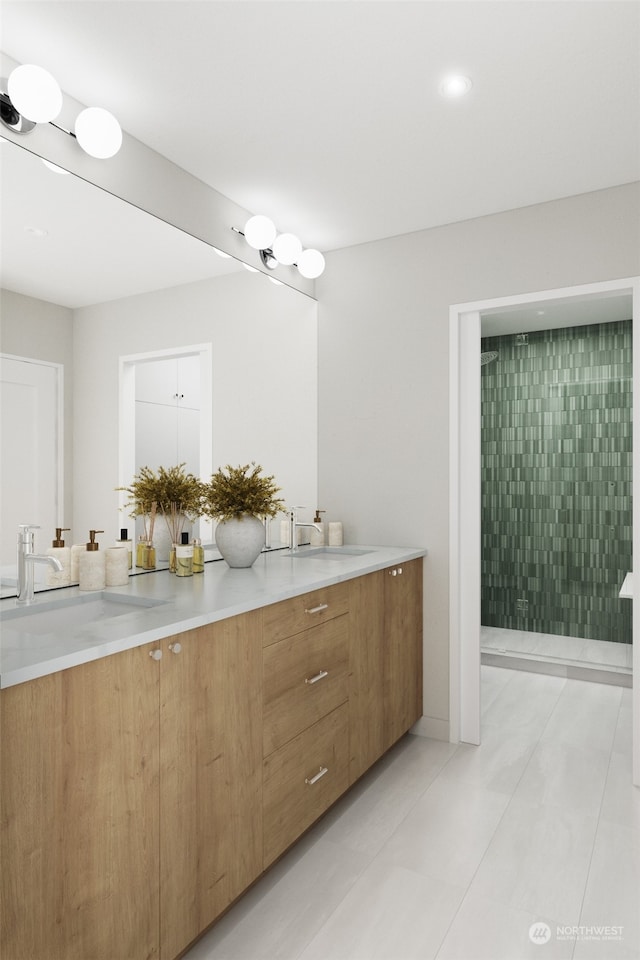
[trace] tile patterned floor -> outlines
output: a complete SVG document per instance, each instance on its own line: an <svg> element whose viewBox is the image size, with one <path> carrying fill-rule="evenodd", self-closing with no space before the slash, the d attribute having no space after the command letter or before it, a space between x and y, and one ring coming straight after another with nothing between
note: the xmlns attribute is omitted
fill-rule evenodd
<svg viewBox="0 0 640 960"><path fill-rule="evenodd" d="M510 960L552 958L607 960L640 958L640 789L631 785L631 689L483 665L483 743L479 748L407 736L185 955L188 960Z"/></svg>

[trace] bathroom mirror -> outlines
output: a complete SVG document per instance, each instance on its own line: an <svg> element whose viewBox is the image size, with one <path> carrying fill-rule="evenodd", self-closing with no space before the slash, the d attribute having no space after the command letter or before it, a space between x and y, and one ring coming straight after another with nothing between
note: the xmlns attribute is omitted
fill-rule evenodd
<svg viewBox="0 0 640 960"><path fill-rule="evenodd" d="M106 547L115 541L122 526L133 530L133 521L120 510L116 487L133 479L122 474L121 373L124 357L206 348L210 359L210 401L204 414L210 425L210 467L256 461L277 479L287 503L317 505L317 305L314 300L259 273L249 273L238 260L220 257L211 246L77 177L54 172L37 157L13 143L0 143L2 181L0 233L1 274L0 350L3 356L52 368L58 378L56 443L50 442L51 424L32 416L48 444L24 429L15 413L31 403L32 390L21 384L4 397L0 446L3 468L0 538L3 596L12 594L17 523L39 523L35 546L40 553L51 545L55 526L70 527L66 543L86 542L89 529L105 529L98 538ZM47 510L37 505L53 491Z"/></svg>

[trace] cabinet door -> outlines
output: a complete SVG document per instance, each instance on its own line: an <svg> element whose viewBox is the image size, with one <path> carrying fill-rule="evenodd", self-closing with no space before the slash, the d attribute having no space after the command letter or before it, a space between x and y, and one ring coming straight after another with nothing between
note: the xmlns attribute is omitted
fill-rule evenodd
<svg viewBox="0 0 640 960"><path fill-rule="evenodd" d="M159 956L158 824L158 671L144 646L0 691L2 754L1 816L2 826L2 927L0 956L12 960L110 960L116 957L155 959Z"/></svg>
<svg viewBox="0 0 640 960"><path fill-rule="evenodd" d="M398 740L417 720L422 714L422 559L417 559L383 571L384 581L384 744L385 750Z"/></svg>
<svg viewBox="0 0 640 960"><path fill-rule="evenodd" d="M160 747L161 783L161 957L171 960L202 931L260 874L262 867L261 765L262 761L261 700L261 612L257 611L194 630L162 642Z"/></svg>
<svg viewBox="0 0 640 960"><path fill-rule="evenodd" d="M379 571L350 581L349 613L350 623L350 673L349 696L350 759L350 783L354 782L384 753L384 661L383 648L385 571Z"/></svg>

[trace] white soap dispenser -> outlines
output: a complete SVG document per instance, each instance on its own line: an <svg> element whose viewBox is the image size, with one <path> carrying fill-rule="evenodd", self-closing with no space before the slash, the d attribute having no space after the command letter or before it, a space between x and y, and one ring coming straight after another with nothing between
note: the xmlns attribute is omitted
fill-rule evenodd
<svg viewBox="0 0 640 960"><path fill-rule="evenodd" d="M56 528L56 535L51 547L46 550L47 556L51 556L56 558L62 566L62 570L58 571L47 565L46 576L46 582L47 586L56 587L68 586L71 582L71 548L66 546L61 533L69 531L70 528Z"/></svg>
<svg viewBox="0 0 640 960"><path fill-rule="evenodd" d="M310 544L313 546L325 546L325 527L320 515L321 514L327 512L316 509L316 513L313 519L313 523L317 525L316 527L312 527L310 531ZM317 529L318 526L321 529Z"/></svg>
<svg viewBox="0 0 640 960"><path fill-rule="evenodd" d="M106 570L105 555L99 551L99 545L95 539L96 534L104 532L103 530L90 530L89 535L90 539L86 544L86 550L80 555L79 568L79 589L83 591L103 590L106 585Z"/></svg>

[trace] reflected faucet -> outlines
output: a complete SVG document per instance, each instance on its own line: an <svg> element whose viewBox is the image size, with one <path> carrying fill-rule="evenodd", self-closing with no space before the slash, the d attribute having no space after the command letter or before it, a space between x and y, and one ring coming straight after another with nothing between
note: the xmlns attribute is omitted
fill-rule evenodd
<svg viewBox="0 0 640 960"><path fill-rule="evenodd" d="M64 568L57 558L46 555L39 555L34 552L35 542L35 535L33 531L41 528L37 525L29 524L20 524L18 528L17 547L17 602L30 603L34 601L34 563L45 563L51 565L58 573Z"/></svg>
<svg viewBox="0 0 640 960"><path fill-rule="evenodd" d="M293 553L298 550L297 536L297 529L303 527L313 528L321 532L322 532L322 528L319 524L311 522L301 522L297 520L297 510L306 508L298 506L297 507L291 507L289 520L290 536L290 548Z"/></svg>

